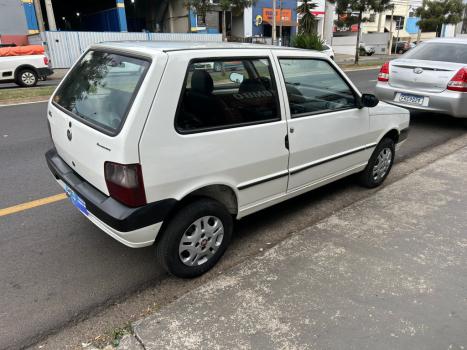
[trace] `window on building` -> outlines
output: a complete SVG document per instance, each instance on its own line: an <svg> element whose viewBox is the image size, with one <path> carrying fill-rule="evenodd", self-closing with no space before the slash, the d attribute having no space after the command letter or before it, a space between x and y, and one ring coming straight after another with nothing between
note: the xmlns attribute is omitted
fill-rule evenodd
<svg viewBox="0 0 467 350"><path fill-rule="evenodd" d="M311 59L280 59L280 63L286 86L290 110L293 117L299 117L317 113L327 112L356 107L356 99L353 91L338 73L331 67L329 63L323 60Z"/></svg>
<svg viewBox="0 0 467 350"><path fill-rule="evenodd" d="M205 27L206 25L206 23L205 16L197 15L197 26L200 27Z"/></svg>
<svg viewBox="0 0 467 350"><path fill-rule="evenodd" d="M224 60L220 59L194 62L189 65L186 80L185 88L181 98L179 110L176 119L176 128L182 132L196 132L207 130L227 128L279 120L280 116L277 95L277 91L270 62L267 58L243 58L234 60L228 59Z"/></svg>

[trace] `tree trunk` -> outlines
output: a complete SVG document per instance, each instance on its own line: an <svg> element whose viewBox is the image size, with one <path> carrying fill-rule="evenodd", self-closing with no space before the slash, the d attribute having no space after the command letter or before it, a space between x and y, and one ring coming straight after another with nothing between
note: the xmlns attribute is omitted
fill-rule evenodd
<svg viewBox="0 0 467 350"><path fill-rule="evenodd" d="M361 10L360 10L358 18L358 28L356 45L355 58L355 64L358 64L359 62L359 49L361 30L362 12Z"/></svg>
<svg viewBox="0 0 467 350"><path fill-rule="evenodd" d="M223 41L227 41L226 23L226 12L224 9L222 12L222 39Z"/></svg>

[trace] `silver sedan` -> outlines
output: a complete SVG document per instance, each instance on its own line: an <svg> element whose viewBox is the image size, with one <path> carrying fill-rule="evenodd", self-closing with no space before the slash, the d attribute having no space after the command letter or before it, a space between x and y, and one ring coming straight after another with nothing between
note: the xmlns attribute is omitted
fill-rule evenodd
<svg viewBox="0 0 467 350"><path fill-rule="evenodd" d="M467 39L436 39L421 43L398 59L393 60L384 64L380 71L376 88L376 94L380 100L409 109L435 112L449 115L460 118L467 118Z"/></svg>

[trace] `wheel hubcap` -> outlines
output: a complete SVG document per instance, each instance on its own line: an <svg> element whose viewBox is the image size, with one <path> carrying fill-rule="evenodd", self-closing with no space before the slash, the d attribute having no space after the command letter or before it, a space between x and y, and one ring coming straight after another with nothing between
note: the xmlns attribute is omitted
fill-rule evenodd
<svg viewBox="0 0 467 350"><path fill-rule="evenodd" d="M30 85L34 84L35 78L33 74L29 72L26 72L22 74L22 80L25 84Z"/></svg>
<svg viewBox="0 0 467 350"><path fill-rule="evenodd" d="M373 168L373 178L375 181L379 181L384 178L384 177L387 173L391 165L392 161L392 150L389 148L384 148L379 154L377 158L377 161Z"/></svg>
<svg viewBox="0 0 467 350"><path fill-rule="evenodd" d="M224 228L220 219L213 216L205 216L192 223L184 233L179 244L179 257L184 264L188 266L198 266L205 263L216 253L220 246L221 246L224 234Z"/></svg>

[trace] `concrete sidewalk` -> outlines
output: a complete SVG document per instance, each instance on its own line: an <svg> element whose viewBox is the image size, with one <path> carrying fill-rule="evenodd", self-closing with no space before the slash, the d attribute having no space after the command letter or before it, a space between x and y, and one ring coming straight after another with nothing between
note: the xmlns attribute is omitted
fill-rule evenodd
<svg viewBox="0 0 467 350"><path fill-rule="evenodd" d="M467 147L386 187L363 201L357 202L332 216L284 241L257 258L251 259L172 303L156 314L133 325L136 336L147 349L311 349L467 349L467 171ZM131 348L137 348L134 342Z"/></svg>

